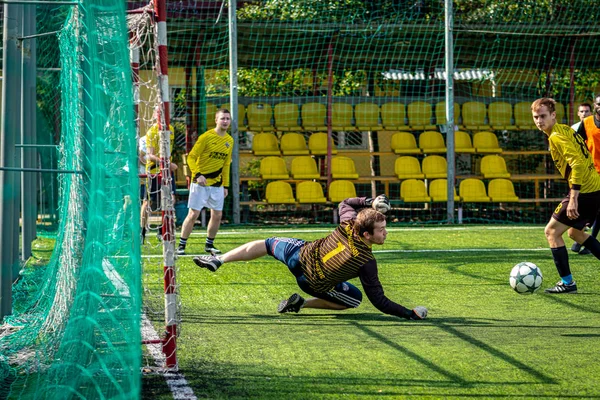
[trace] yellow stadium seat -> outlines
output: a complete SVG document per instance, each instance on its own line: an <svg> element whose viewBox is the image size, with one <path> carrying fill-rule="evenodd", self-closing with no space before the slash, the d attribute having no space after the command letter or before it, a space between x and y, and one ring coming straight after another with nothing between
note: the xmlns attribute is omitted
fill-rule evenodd
<svg viewBox="0 0 600 400"><path fill-rule="evenodd" d="M514 105L514 114L515 124L518 129L525 130L532 130L537 129L533 121L531 106L531 102L519 102Z"/></svg>
<svg viewBox="0 0 600 400"><path fill-rule="evenodd" d="M273 133L259 133L254 135L252 143L252 150L253 154L258 156L273 155L280 155L277 138Z"/></svg>
<svg viewBox="0 0 600 400"><path fill-rule="evenodd" d="M274 129L271 124L272 114L272 105L265 103L253 103L247 106L246 114L248 121L248 129L251 131L261 132L264 131L273 131Z"/></svg>
<svg viewBox="0 0 600 400"><path fill-rule="evenodd" d="M352 124L353 112L352 105L347 103L332 103L332 131L350 131L354 130L354 126Z"/></svg>
<svg viewBox="0 0 600 400"><path fill-rule="evenodd" d="M207 102L205 107L206 113L206 117L207 129L213 129L216 127L215 116L216 118L217 107L214 103Z"/></svg>
<svg viewBox="0 0 600 400"><path fill-rule="evenodd" d="M446 153L447 150L445 144L442 134L436 131L425 131L420 134L419 139L419 147L423 153L427 154L438 153Z"/></svg>
<svg viewBox="0 0 600 400"><path fill-rule="evenodd" d="M422 162L422 170L424 174L426 179L447 178L447 162L445 158L441 156L435 155L431 155L425 157Z"/></svg>
<svg viewBox="0 0 600 400"><path fill-rule="evenodd" d="M494 179L489 182L488 187L488 193L490 197L492 202L518 202L520 199L516 196L513 184L510 180L506 179Z"/></svg>
<svg viewBox="0 0 600 400"><path fill-rule="evenodd" d="M436 179L429 183L429 195L432 199L433 202L447 202L448 198L447 179ZM454 188L454 201L461 201L460 197L456 194L456 188Z"/></svg>
<svg viewBox="0 0 600 400"><path fill-rule="evenodd" d="M379 122L379 115L380 109L377 104L369 103L358 103L355 108L355 112L356 128L360 131L378 131L383 129L382 125Z"/></svg>
<svg viewBox="0 0 600 400"><path fill-rule="evenodd" d="M312 181L305 181L299 182L296 186L296 198L299 203L324 203L327 201L323 193L323 190L320 183Z"/></svg>
<svg viewBox="0 0 600 400"><path fill-rule="evenodd" d="M359 176L356 170L354 162L351 157L337 156L332 158L331 163L331 175L333 179L358 179Z"/></svg>
<svg viewBox="0 0 600 400"><path fill-rule="evenodd" d="M470 135L466 132L462 131L454 131L455 143L455 153L475 153L475 148L473 147Z"/></svg>
<svg viewBox="0 0 600 400"><path fill-rule="evenodd" d="M353 182L346 180L335 180L337 181L332 181L329 187L328 194L329 200L332 202L340 202L348 198L352 198L357 197L356 190Z"/></svg>
<svg viewBox="0 0 600 400"><path fill-rule="evenodd" d="M426 186L422 180L413 179L409 179L402 182L401 185L400 196L403 202L430 202L432 198L428 196Z"/></svg>
<svg viewBox="0 0 600 400"><path fill-rule="evenodd" d="M284 159L280 157L274 157L270 156L262 159L260 165L260 174L262 179L268 180L272 180L289 179L289 174Z"/></svg>
<svg viewBox="0 0 600 400"><path fill-rule="evenodd" d="M416 101L408 104L408 120L410 129L419 131L436 129L436 125L432 124L431 120L432 118L432 106L429 102Z"/></svg>
<svg viewBox="0 0 600 400"><path fill-rule="evenodd" d="M485 186L481 180L473 178L469 178L462 180L459 186L459 194L463 202L490 202L490 198L487 196Z"/></svg>
<svg viewBox="0 0 600 400"><path fill-rule="evenodd" d="M563 104L559 102L558 101L555 105L556 119L557 123L564 123L565 113L565 108Z"/></svg>
<svg viewBox="0 0 600 400"><path fill-rule="evenodd" d="M309 131L322 131L327 130L326 121L327 110L325 105L320 103L311 102L306 104L302 105L301 110L302 126L304 130Z"/></svg>
<svg viewBox="0 0 600 400"><path fill-rule="evenodd" d="M436 124L439 125L446 125L446 101L441 101L436 104L435 108ZM454 125L459 125L460 111L460 104L454 102Z"/></svg>
<svg viewBox="0 0 600 400"><path fill-rule="evenodd" d="M422 179L426 176L421 172L421 167L419 161L416 157L408 156L403 156L396 159L395 164L395 173L398 179Z"/></svg>
<svg viewBox="0 0 600 400"><path fill-rule="evenodd" d="M281 151L284 156L301 155L308 155L309 152L306 141L303 135L298 133L287 133L282 135L280 145Z"/></svg>
<svg viewBox="0 0 600 400"><path fill-rule="evenodd" d="M406 114L405 105L401 103L395 102L389 102L381 105L381 112L382 124L385 130L405 131L411 129L405 124Z"/></svg>
<svg viewBox="0 0 600 400"><path fill-rule="evenodd" d="M511 176L507 169L505 161L501 156L495 155L488 155L483 157L480 168L484 178L486 179L499 178L508 178Z"/></svg>
<svg viewBox="0 0 600 400"><path fill-rule="evenodd" d="M295 199L294 199L291 185L289 183L281 181L275 181L269 183L266 188L266 192L265 196L268 203L281 204L291 204L295 203Z"/></svg>
<svg viewBox="0 0 600 400"><path fill-rule="evenodd" d="M244 104L238 104L238 120L237 118L238 126L238 130L242 131L247 130L246 119L246 108ZM226 109L230 111L231 112L230 104L223 104L218 108L222 109Z"/></svg>
<svg viewBox="0 0 600 400"><path fill-rule="evenodd" d="M291 166L291 172L293 179L299 179L303 180L310 179L319 179L320 177L316 162L311 156L299 156L292 159Z"/></svg>
<svg viewBox="0 0 600 400"><path fill-rule="evenodd" d="M473 145L475 148L477 153L488 154L495 154L503 152L498 143L497 137L494 133L490 132L477 132L473 137Z"/></svg>
<svg viewBox="0 0 600 400"><path fill-rule="evenodd" d="M391 142L391 148L395 154L420 154L422 150L417 147L415 136L409 132L397 132L392 135Z"/></svg>
<svg viewBox="0 0 600 400"><path fill-rule="evenodd" d="M327 155L327 141L328 133L318 132L310 135L308 144L309 150L312 155ZM337 154L337 150L333 141L333 139L330 140L331 146L331 154Z"/></svg>
<svg viewBox="0 0 600 400"><path fill-rule="evenodd" d="M275 105L274 110L274 114L275 126L276 130L281 131L299 131L303 129L298 125L299 116L299 112L298 105L293 103L283 102Z"/></svg>
<svg viewBox="0 0 600 400"><path fill-rule="evenodd" d="M486 112L486 108L485 103L473 101L462 103L462 125L465 129L470 130L474 130L489 129L489 125L485 124Z"/></svg>
<svg viewBox="0 0 600 400"><path fill-rule="evenodd" d="M515 130L518 128L512 124L512 118L513 114L512 109L512 105L507 102L493 102L489 104L488 111L489 123L494 130Z"/></svg>

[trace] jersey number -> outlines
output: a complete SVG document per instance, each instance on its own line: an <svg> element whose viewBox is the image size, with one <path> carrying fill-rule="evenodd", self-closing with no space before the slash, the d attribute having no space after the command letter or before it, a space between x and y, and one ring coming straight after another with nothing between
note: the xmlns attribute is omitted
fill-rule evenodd
<svg viewBox="0 0 600 400"><path fill-rule="evenodd" d="M323 263L325 263L331 258L345 250L346 248L341 242L337 242L337 248L334 249L326 254L325 255L323 258Z"/></svg>
<svg viewBox="0 0 600 400"><path fill-rule="evenodd" d="M580 147L580 149L582 153L585 158L589 158L589 152L584 140L583 137L576 133L575 132L574 137L577 143Z"/></svg>

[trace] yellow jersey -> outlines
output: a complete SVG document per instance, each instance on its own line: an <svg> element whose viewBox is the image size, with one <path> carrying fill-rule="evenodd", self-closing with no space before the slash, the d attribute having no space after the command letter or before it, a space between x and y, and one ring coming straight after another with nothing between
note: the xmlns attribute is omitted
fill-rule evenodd
<svg viewBox="0 0 600 400"><path fill-rule="evenodd" d="M154 155L159 156L159 142L160 136L158 128L158 124L154 124L148 130L146 134L146 149L153 148L154 150ZM146 169L151 173L157 173L159 169L155 162L147 158L146 165ZM170 137L171 155L174 147L174 129L172 125L169 125ZM172 162L172 155L170 159Z"/></svg>
<svg viewBox="0 0 600 400"><path fill-rule="evenodd" d="M551 133L548 137L551 157L560 173L568 182L570 188L585 193L600 191L600 176L595 170L593 159L583 138L570 127L562 124L555 124Z"/></svg>
<svg viewBox="0 0 600 400"><path fill-rule="evenodd" d="M188 155L187 160L191 173L193 183L200 176L204 176L207 181L206 186L221 186L228 187L230 179L230 167L234 140L227 132L222 137L217 133L215 129L211 129L200 136Z"/></svg>

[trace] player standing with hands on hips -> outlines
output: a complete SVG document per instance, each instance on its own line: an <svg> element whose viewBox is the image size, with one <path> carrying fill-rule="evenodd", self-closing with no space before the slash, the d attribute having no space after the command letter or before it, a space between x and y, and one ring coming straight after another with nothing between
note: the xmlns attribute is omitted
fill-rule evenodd
<svg viewBox="0 0 600 400"><path fill-rule="evenodd" d="M555 101L550 98L540 98L532 103L531 108L534 122L538 128L548 136L551 157L562 176L569 182L569 193L556 208L545 228L545 234L551 249L553 258L561 280L552 288L544 290L548 293L554 294L565 293L577 293L577 287L570 270L567 250L562 236L566 230L570 238L589 249L596 258L600 259L600 244L597 239L583 231L586 224L593 223L600 207L600 175L595 171L593 159L582 137L568 126L556 123Z"/></svg>
<svg viewBox="0 0 600 400"><path fill-rule="evenodd" d="M410 310L386 297L378 276L377 264L371 248L374 244L383 245L387 236L385 212L389 211L389 201L384 194L373 200L362 197L347 199L339 204L340 225L327 237L310 242L299 239L275 237L247 243L220 256L198 256L193 259L196 264L213 272L226 263L252 260L269 255L287 265L302 290L313 297L305 299L296 293L279 303L278 313L293 312L297 313L303 308L342 310L358 307L362 300L362 292L348 281L359 276L363 289L371 302L380 312L418 321L427 317L427 308L420 306Z"/></svg>
<svg viewBox="0 0 600 400"><path fill-rule="evenodd" d="M177 254L181 255L185 254L185 248L196 221L203 207L211 208L211 215L207 230L207 238L205 244L205 251L215 255L221 253L214 245L214 241L220 226L224 201L228 193L231 158L234 141L227 131L231 123L231 113L225 109L219 109L215 117L216 127L206 132L200 136L189 154L187 159L192 175L192 182L190 186L188 205L189 211L183 224Z"/></svg>

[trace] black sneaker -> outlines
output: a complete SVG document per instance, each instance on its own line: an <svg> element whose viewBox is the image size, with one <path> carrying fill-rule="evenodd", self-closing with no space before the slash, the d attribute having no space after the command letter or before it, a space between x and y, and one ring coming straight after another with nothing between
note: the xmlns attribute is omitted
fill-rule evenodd
<svg viewBox="0 0 600 400"><path fill-rule="evenodd" d="M221 254L222 252L218 249L213 246L214 245L205 245L205 252L209 253L212 255Z"/></svg>
<svg viewBox="0 0 600 400"><path fill-rule="evenodd" d="M298 313L305 304L305 300L299 294L295 293L286 300L281 301L278 307L278 313L294 312Z"/></svg>
<svg viewBox="0 0 600 400"><path fill-rule="evenodd" d="M185 255L185 248L186 247L180 246L176 249L176 254L179 255Z"/></svg>
<svg viewBox="0 0 600 400"><path fill-rule="evenodd" d="M568 293L573 293L573 294L577 293L577 287L575 281L574 281L569 284L564 284L561 279L561 281L558 281L555 287L551 288L545 290L545 293L555 294Z"/></svg>
<svg viewBox="0 0 600 400"><path fill-rule="evenodd" d="M215 272L223 263L217 256L212 255L210 256L197 256L193 258L193 262L198 266L202 268L206 268L212 272Z"/></svg>
<svg viewBox="0 0 600 400"><path fill-rule="evenodd" d="M582 248L579 252L580 255L584 255L591 254L591 251L588 249L584 247L585 248Z"/></svg>
<svg viewBox="0 0 600 400"><path fill-rule="evenodd" d="M576 242L572 244L571 250L576 253L580 253L582 245Z"/></svg>

